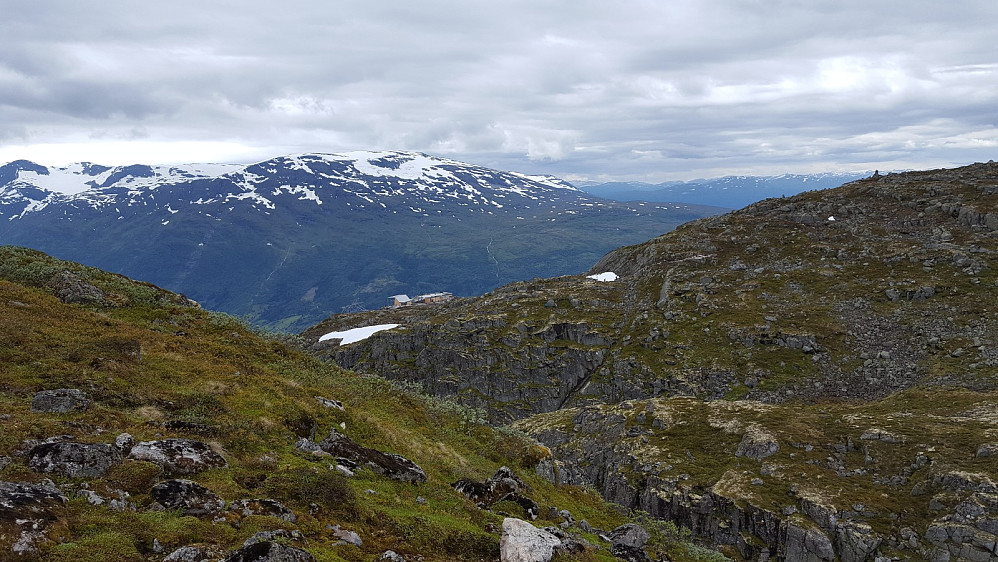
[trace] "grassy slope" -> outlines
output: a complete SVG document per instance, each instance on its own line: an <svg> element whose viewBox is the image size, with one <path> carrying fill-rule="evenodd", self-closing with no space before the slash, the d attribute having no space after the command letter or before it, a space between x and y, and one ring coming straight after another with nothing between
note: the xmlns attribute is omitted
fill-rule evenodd
<svg viewBox="0 0 998 562"><path fill-rule="evenodd" d="M573 488L555 488L533 475L531 467L547 451L511 433L497 431L470 420L467 411L401 391L378 378L356 375L319 362L275 340L264 338L228 317L174 304L170 295L153 287L21 249L5 247L0 250L0 408L11 417L0 422L0 452L9 455L22 440L70 433L82 441L108 442L125 430L139 440L178 436L204 439L228 458L229 466L192 477L226 499L269 497L283 501L300 516L296 526L268 517L249 516L241 525L217 524L169 512L115 512L74 497L58 517L42 556L47 560L158 560L151 550L155 538L169 550L189 543L208 542L232 549L259 529L298 528L308 537L304 547L321 560L369 560L389 547L406 555L420 554L431 560L497 557L501 516L480 510L448 486L459 477L484 479L503 463L514 468L531 486L544 514L550 505L567 510L598 527L612 528L624 519L591 492ZM328 464L294 452L295 431L316 423L319 439L334 426L345 424L345 433L365 446L399 453L417 462L428 474L429 482L418 486L393 482L365 470L348 480L328 469ZM123 488L140 507L152 503L147 490L161 475L153 465L127 460L104 478L88 480L89 488L103 494ZM106 292L117 307L64 305L43 286L50 274L68 268ZM30 413L31 395L38 390L64 387L83 388L95 402L87 412L59 415ZM326 524L339 524L362 535L365 547L335 546ZM41 481L17 456L0 475L6 481ZM187 435L162 428L161 421L180 420L207 425L204 435ZM317 395L343 400L346 412L322 408L315 399ZM52 478L66 490L75 490L84 482L63 477ZM126 353L137 342L142 349L140 361ZM317 516L308 515L311 501L323 506ZM5 537L0 548L10 553L10 537Z"/></svg>

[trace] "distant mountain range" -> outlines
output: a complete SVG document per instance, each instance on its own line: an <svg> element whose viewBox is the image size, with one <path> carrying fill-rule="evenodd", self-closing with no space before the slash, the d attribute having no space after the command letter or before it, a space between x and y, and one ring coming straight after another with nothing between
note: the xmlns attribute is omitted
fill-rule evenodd
<svg viewBox="0 0 998 562"><path fill-rule="evenodd" d="M837 187L845 183L870 176L871 172L850 172L846 173L790 174L775 176L729 176L718 178L668 182L653 184L638 182L574 182L576 186L589 194L618 201L681 202L690 204L709 205L731 208L739 208L767 198L795 195L807 191Z"/></svg>
<svg viewBox="0 0 998 562"><path fill-rule="evenodd" d="M615 247L640 242L690 220L717 213L724 209L686 204L619 203L592 196L557 178L505 172L411 152L359 152L343 154L308 154L278 157L251 165L107 166L84 163L54 169L23 160L0 166L0 243L26 246L144 280L187 295L212 309L225 311L276 329L301 329L335 312L369 309L386 305L391 294L448 291L460 296L480 294L511 281L582 272Z"/></svg>

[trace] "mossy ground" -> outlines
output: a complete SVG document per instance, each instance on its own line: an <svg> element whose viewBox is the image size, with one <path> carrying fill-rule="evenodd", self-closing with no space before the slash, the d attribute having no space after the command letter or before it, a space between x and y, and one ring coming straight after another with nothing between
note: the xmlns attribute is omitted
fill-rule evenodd
<svg viewBox="0 0 998 562"><path fill-rule="evenodd" d="M281 500L299 516L295 525L270 517L253 516L236 522L214 523L173 512L148 512L150 485L165 477L154 464L127 460L101 478L83 480L32 472L20 456L0 472L2 480L38 481L47 476L69 491L85 486L105 496L124 489L139 511L114 511L74 497L58 514L38 557L45 560L155 560L154 539L167 550L199 541L231 550L256 531L280 528L299 529L307 539L299 544L321 560L369 560L387 549L430 560L497 558L501 515L480 509L449 487L457 478L485 479L501 465L509 465L529 484L545 515L549 506L565 509L599 527L612 528L626 520L594 493L571 487L555 487L535 475L532 468L545 452L532 441L509 431L497 431L472 418L465 409L401 389L379 378L355 374L321 362L276 339L262 336L227 316L179 305L155 288L16 249L5 249L0 286L0 406L9 417L0 421L0 452L10 456L22 441L69 433L81 441L110 442L123 431L142 441L172 436L202 439L224 454L230 465L192 477L228 500L265 497ZM428 474L427 484L413 485L392 481L361 469L353 479L338 475L326 460L295 452L294 441L315 429L320 440L334 426L367 447L398 453L418 463ZM52 272L71 268L116 298L115 306L64 305L44 287L46 274L25 274L38 270ZM94 401L88 411L65 414L32 413L29 408L33 392L55 388L80 388ZM339 525L362 535L364 547L337 545L326 525ZM346 411L322 407L316 395L344 401ZM187 421L188 432L166 428L168 421ZM605 551L586 554L584 559L608 559ZM9 553L11 536L2 545ZM310 503L320 507L310 514Z"/></svg>

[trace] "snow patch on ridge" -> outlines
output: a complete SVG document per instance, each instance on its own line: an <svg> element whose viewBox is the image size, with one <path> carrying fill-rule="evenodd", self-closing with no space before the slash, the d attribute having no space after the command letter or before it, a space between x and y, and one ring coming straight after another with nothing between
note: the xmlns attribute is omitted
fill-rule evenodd
<svg viewBox="0 0 998 562"><path fill-rule="evenodd" d="M616 273L612 272L603 272L605 273L596 274L587 276L587 279L592 279L601 282L611 282L616 281L619 277Z"/></svg>
<svg viewBox="0 0 998 562"><path fill-rule="evenodd" d="M330 332L320 337L319 342L334 339L341 339L340 345L345 345L357 342L366 339L375 333L396 328L400 324L384 324L355 328L343 331L338 331Z"/></svg>

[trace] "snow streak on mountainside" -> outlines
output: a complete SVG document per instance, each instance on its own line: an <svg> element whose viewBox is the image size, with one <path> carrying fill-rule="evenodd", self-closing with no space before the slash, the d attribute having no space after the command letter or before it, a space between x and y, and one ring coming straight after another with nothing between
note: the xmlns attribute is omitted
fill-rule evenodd
<svg viewBox="0 0 998 562"><path fill-rule="evenodd" d="M511 204L530 208L528 201L575 201L582 192L557 178L502 172L418 153L396 152L353 152L345 154L304 154L277 158L247 166L218 164L159 167L137 165L113 168L85 163L51 169L23 160L0 167L0 216L11 220L33 212L38 212L53 204L91 207L96 210L114 205L168 207L154 202L158 191L170 191L158 197L162 200L186 193L191 195L186 204L203 206L219 203L247 204L259 210L273 210L276 199L287 196L321 205L330 198L344 197L346 206L362 209L375 204L387 209L388 201L410 204L410 212L425 214L421 204L438 204L446 200L467 208L483 207L491 211ZM197 180L213 181L211 191L196 190Z"/></svg>

